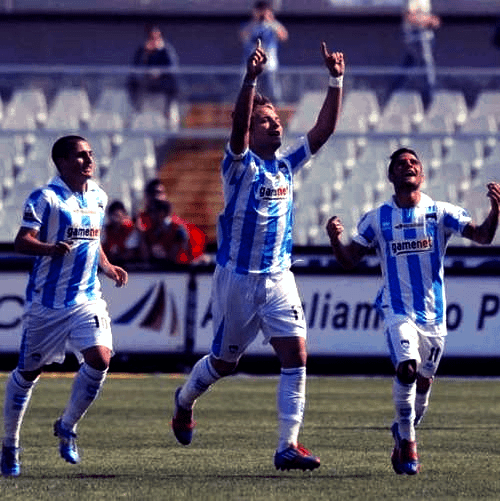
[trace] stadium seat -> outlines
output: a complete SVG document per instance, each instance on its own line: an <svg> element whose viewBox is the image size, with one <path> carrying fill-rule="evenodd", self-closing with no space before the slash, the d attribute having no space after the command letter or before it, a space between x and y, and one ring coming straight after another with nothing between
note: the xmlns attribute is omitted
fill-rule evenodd
<svg viewBox="0 0 500 501"><path fill-rule="evenodd" d="M401 141L401 138L373 137L368 136L367 138L366 145L362 153L358 159L359 162L366 164L372 160L373 164L380 160L387 164L388 164L390 156L398 147Z"/></svg>
<svg viewBox="0 0 500 501"><path fill-rule="evenodd" d="M472 108L470 114L470 118L476 118L490 115L495 117L497 122L500 120L500 91L496 90L485 90L480 92L478 96L475 104Z"/></svg>
<svg viewBox="0 0 500 501"><path fill-rule="evenodd" d="M426 189L431 193L438 192L439 196L445 201L453 203L460 203L463 196L472 186L472 179L470 169L470 163L466 161L455 160L449 161L444 160L439 169L431 178L427 179Z"/></svg>
<svg viewBox="0 0 500 501"><path fill-rule="evenodd" d="M120 165L122 159L126 161L129 159L139 159L143 168L143 173L145 178L148 179L156 176L156 170L157 166L155 146L153 140L148 136L136 137L138 136L129 136L125 138L113 160L114 165Z"/></svg>
<svg viewBox="0 0 500 501"><path fill-rule="evenodd" d="M320 92L316 91L310 91L304 93L297 106L296 110L287 127L287 132L293 135L299 135L308 132L314 125L316 121L318 113L324 101L325 95L323 91Z"/></svg>
<svg viewBox="0 0 500 501"><path fill-rule="evenodd" d="M15 176L14 169L12 164L12 160L8 157L0 156L0 181L1 185L0 194L0 200L7 196L11 193L15 184Z"/></svg>
<svg viewBox="0 0 500 501"><path fill-rule="evenodd" d="M490 114L491 115L482 115L474 117L469 117L462 127L461 133L466 134L482 134L481 140L483 144L484 154L486 156L493 150L497 142L496 136L498 131L497 123L494 116Z"/></svg>
<svg viewBox="0 0 500 501"><path fill-rule="evenodd" d="M484 162L484 145L482 140L475 137L469 137L459 136L452 138L448 152L443 157L443 162L453 163L454 162L465 162L469 164L471 174L473 174L479 170Z"/></svg>
<svg viewBox="0 0 500 501"><path fill-rule="evenodd" d="M128 117L133 113L134 108L131 102L128 90L124 88L114 87L103 88L94 107L95 112L101 111L117 113L121 116L124 121L127 121Z"/></svg>
<svg viewBox="0 0 500 501"><path fill-rule="evenodd" d="M131 122L130 128L133 130L142 130L151 132L155 132L163 130L167 130L168 126L168 122L166 117L164 113L159 111L144 111L133 115Z"/></svg>
<svg viewBox="0 0 500 501"><path fill-rule="evenodd" d="M46 129L71 130L77 131L82 127L87 127L91 117L91 106L86 90L79 88L64 88L59 91L55 97L54 101L49 109L48 117L46 125Z"/></svg>
<svg viewBox="0 0 500 501"><path fill-rule="evenodd" d="M366 117L369 128L374 128L379 120L381 115L380 105L375 91L369 90L352 90L347 92L344 99L342 113L348 116L353 115Z"/></svg>
<svg viewBox="0 0 500 501"><path fill-rule="evenodd" d="M28 121L34 120L34 126L42 126L46 123L48 110L46 98L42 89L36 88L22 88L14 90L12 96L5 109L5 121L9 121L13 124L22 124L24 116L29 117ZM3 123L4 128L13 128L6 125L6 122Z"/></svg>
<svg viewBox="0 0 500 501"><path fill-rule="evenodd" d="M376 132L392 134L401 138L411 133L412 127L410 118L406 115L398 113L391 114L386 114L382 115L375 128Z"/></svg>
<svg viewBox="0 0 500 501"><path fill-rule="evenodd" d="M401 90L393 92L390 98L384 107L382 113L382 118L387 115L403 115L409 117L412 128L418 130L424 118L424 107L421 95L419 92L410 90Z"/></svg>
<svg viewBox="0 0 500 501"><path fill-rule="evenodd" d="M455 129L459 129L466 121L468 114L468 109L463 92L451 90L437 90L435 94L424 119L425 121L436 116L448 116L452 119Z"/></svg>
<svg viewBox="0 0 500 501"><path fill-rule="evenodd" d="M119 113L108 111L99 110L95 110L90 119L88 126L90 130L97 131L113 131L117 132L121 131L124 127L124 121L122 117Z"/></svg>

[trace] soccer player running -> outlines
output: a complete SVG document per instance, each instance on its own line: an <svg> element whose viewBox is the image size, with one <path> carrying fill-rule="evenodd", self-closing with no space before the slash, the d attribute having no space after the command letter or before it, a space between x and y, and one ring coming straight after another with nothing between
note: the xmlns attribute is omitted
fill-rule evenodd
<svg viewBox="0 0 500 501"><path fill-rule="evenodd" d="M388 346L396 372L393 384L393 399L395 407L395 420L391 428L395 443L391 458L395 473L412 475L417 474L420 468L417 452L415 427L421 420L428 406L432 381L443 353L446 333L446 304L444 286L444 254L450 237L456 234L481 244L491 244L497 227L500 202L500 185L496 183L487 184L487 195L490 199L491 208L482 225L473 224L466 210L448 203L434 201L420 190L424 179L423 167L414 150L403 148L391 154L387 177L394 186L394 196L377 208L367 213L360 219L356 235L348 245L341 242L343 227L336 215L327 222L327 230L334 253L341 265L348 269L355 267L371 248L375 248L380 258L384 284L376 298L376 305L384 320Z"/></svg>
<svg viewBox="0 0 500 501"><path fill-rule="evenodd" d="M292 243L292 204L293 176L328 139L335 129L340 110L344 67L343 53L330 53L323 42L321 48L325 64L330 74L329 88L315 125L293 148L282 154L276 153L281 146L283 128L276 110L269 100L255 92L256 82L266 63L266 55L259 43L248 59L246 73L235 107L231 135L222 164L222 173L225 207L218 220L218 241L217 264L213 279L212 306L214 335L211 352L196 363L184 385L175 391L175 407L172 426L176 439L183 445L191 444L195 424L193 420L193 406L197 398L219 379L232 373L245 350L261 330L279 358L281 370L277 391L277 401L279 424L279 442L274 457L274 466L279 469L311 470L320 466L320 459L298 444L298 436L303 418L305 399L306 361L306 325L294 277L290 270Z"/></svg>
<svg viewBox="0 0 500 501"><path fill-rule="evenodd" d="M112 353L112 337L106 303L102 298L97 274L98 268L119 287L127 283L127 272L109 262L101 247L100 236L108 196L91 179L95 169L91 147L85 139L79 136L65 136L55 142L52 149L52 157L59 174L45 186L32 192L25 203L22 223L15 240L15 248L18 252L36 256L27 286L21 349L18 364L7 380L5 391L4 414L4 434L2 447L1 470L5 477L16 477L20 475L19 448L21 424L33 390L45 365L64 362L67 347L73 349L81 364L75 377L68 403L62 415L54 424L54 435L59 438L59 451L62 458L73 465L80 461L76 440L76 426L97 396L106 376Z"/></svg>

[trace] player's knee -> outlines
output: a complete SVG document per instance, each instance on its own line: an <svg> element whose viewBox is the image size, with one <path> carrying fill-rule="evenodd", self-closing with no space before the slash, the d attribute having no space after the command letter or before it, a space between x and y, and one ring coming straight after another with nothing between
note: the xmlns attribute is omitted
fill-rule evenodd
<svg viewBox="0 0 500 501"><path fill-rule="evenodd" d="M217 359L211 355L210 359L210 363L215 371L219 374L220 377L224 377L229 375L233 373L237 366L239 362L229 362L219 359Z"/></svg>
<svg viewBox="0 0 500 501"><path fill-rule="evenodd" d="M417 380L416 361L414 360L409 360L399 364L397 370L397 376L399 383L407 385L412 384Z"/></svg>
<svg viewBox="0 0 500 501"><path fill-rule="evenodd" d="M417 393L419 393L424 394L428 392L431 386L433 379L433 377L425 377L420 374L417 374Z"/></svg>
<svg viewBox="0 0 500 501"><path fill-rule="evenodd" d="M26 381L33 382L39 377L42 371L41 369L37 369L39 370L30 371L18 370L19 373Z"/></svg>

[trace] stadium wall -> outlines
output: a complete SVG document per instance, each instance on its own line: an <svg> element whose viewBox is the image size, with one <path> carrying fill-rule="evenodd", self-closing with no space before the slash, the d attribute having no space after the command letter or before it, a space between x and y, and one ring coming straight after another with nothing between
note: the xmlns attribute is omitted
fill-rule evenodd
<svg viewBox="0 0 500 501"><path fill-rule="evenodd" d="M242 51L237 32L248 16L156 16L146 15L129 16L51 15L27 15L5 15L0 17L0 62L4 64L24 64L124 65L131 64L135 50L143 41L145 23L153 21L160 25L167 39L171 41L178 52L181 65L240 65ZM290 40L281 46L280 57L282 66L320 65L319 40L325 40L331 48L344 50L349 64L359 66L388 66L400 64L403 52L400 30L400 17L392 15L380 16L311 16L289 15L280 17L289 30ZM444 16L442 28L437 32L435 54L438 67L498 68L500 52L491 43L496 21L495 16Z"/></svg>
<svg viewBox="0 0 500 501"><path fill-rule="evenodd" d="M210 302L211 267L202 267L177 271L131 272L128 286L123 289L116 289L109 280L102 279L103 293L107 300L113 321L113 332L117 366L130 370L137 368L134 362L140 361L144 370L174 371L209 351L212 337ZM361 273L339 274L327 268L315 272L305 267L295 271L298 285L301 292L308 329L308 346L312 372L373 372L384 372L390 370L382 323L372 304L380 285L378 269L371 269ZM448 334L445 363L458 362L447 370L460 371L457 367L479 374L486 371L500 374L496 361L500 354L500 298L497 274L453 273L447 277L448 305ZM20 345L26 271L2 271L2 292L0 296L0 371L11 367ZM272 350L259 335L247 352L247 367L251 370L269 368L269 359L274 359Z"/></svg>

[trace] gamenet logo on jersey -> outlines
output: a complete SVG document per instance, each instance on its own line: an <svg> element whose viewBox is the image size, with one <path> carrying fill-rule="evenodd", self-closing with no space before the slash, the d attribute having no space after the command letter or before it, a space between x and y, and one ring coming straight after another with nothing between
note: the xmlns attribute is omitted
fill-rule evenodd
<svg viewBox="0 0 500 501"><path fill-rule="evenodd" d="M66 230L66 238L69 239L94 240L99 239L100 235L100 228L82 227L68 227Z"/></svg>
<svg viewBox="0 0 500 501"><path fill-rule="evenodd" d="M433 247L433 240L430 236L429 238L411 240L395 241L391 243L391 247L392 255L396 256L404 254L410 254L426 252L432 251Z"/></svg>
<svg viewBox="0 0 500 501"><path fill-rule="evenodd" d="M258 190L258 195L260 199L273 200L282 200L288 198L288 187L286 184L285 186L271 187L261 186Z"/></svg>

